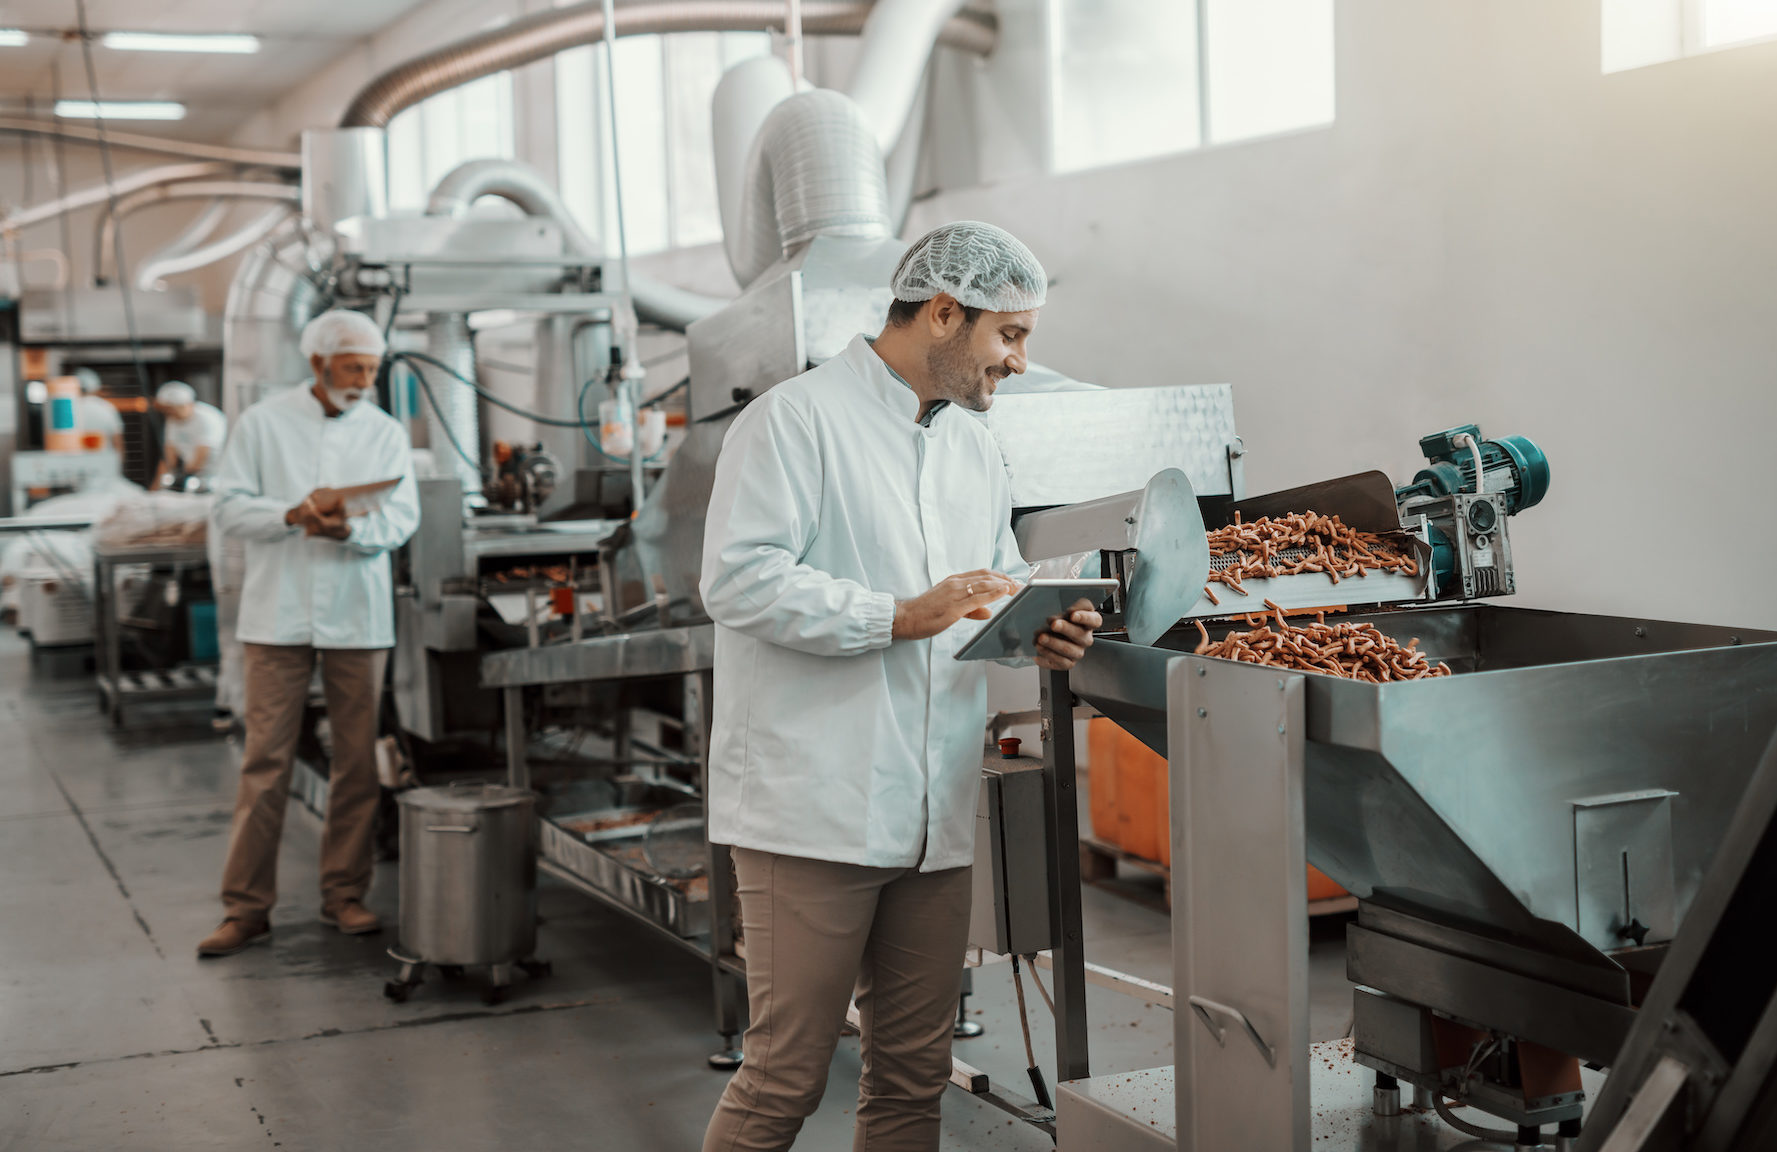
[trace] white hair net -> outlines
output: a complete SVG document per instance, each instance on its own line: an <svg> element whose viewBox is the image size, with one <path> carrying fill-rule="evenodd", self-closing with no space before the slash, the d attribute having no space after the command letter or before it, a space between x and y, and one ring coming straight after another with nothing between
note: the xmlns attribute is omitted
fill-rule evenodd
<svg viewBox="0 0 1777 1152"><path fill-rule="evenodd" d="M345 309L334 309L322 313L307 324L301 335L300 350L305 359L318 355L327 358L337 355L354 355L383 356L387 347L381 331L369 317L361 313Z"/></svg>
<svg viewBox="0 0 1777 1152"><path fill-rule="evenodd" d="M83 392L93 394L100 392L102 388L102 381L97 372L89 367L80 367L75 369L73 373L78 380Z"/></svg>
<svg viewBox="0 0 1777 1152"><path fill-rule="evenodd" d="M1012 234L991 224L975 221L961 221L938 227L915 243L903 256L890 281L895 299L919 303L944 292L965 306L996 312L1018 312L1042 307L1046 299L1047 276L1033 253Z"/></svg>
<svg viewBox="0 0 1777 1152"><path fill-rule="evenodd" d="M181 381L169 381L161 386L156 393L156 402L172 407L177 407L192 404L196 401L196 394L191 385Z"/></svg>

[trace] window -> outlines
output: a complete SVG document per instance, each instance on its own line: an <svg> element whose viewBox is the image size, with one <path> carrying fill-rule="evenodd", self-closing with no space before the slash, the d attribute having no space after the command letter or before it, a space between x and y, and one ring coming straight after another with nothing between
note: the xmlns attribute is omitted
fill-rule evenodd
<svg viewBox="0 0 1777 1152"><path fill-rule="evenodd" d="M500 72L433 96L406 110L390 121L387 132L390 208L422 210L431 190L445 174L466 160L514 157L513 85L511 72Z"/></svg>
<svg viewBox="0 0 1777 1152"><path fill-rule="evenodd" d="M1601 68L1606 73L1632 69L1777 36L1777 0L1603 0L1601 10Z"/></svg>
<svg viewBox="0 0 1777 1152"><path fill-rule="evenodd" d="M630 253L636 255L720 241L721 229L716 196L710 108L716 86L726 69L745 58L770 53L770 36L765 33L686 33L624 37L617 41L614 56L616 70L618 154L622 171L623 211ZM599 238L607 251L616 251L617 209L615 170L604 105L607 88L603 46L590 46L563 53L556 58L558 165L562 195L584 228Z"/></svg>
<svg viewBox="0 0 1777 1152"><path fill-rule="evenodd" d="M1333 0L1180 0L1158 5L1149 0L1047 0L1051 76L1050 157L1054 171L1071 171L1170 154L1209 144L1227 143L1329 123L1335 118Z"/></svg>

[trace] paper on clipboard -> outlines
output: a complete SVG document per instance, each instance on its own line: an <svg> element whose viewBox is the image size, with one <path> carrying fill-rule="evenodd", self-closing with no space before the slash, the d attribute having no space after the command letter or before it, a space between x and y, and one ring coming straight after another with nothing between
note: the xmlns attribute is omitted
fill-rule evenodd
<svg viewBox="0 0 1777 1152"><path fill-rule="evenodd" d="M400 481L400 477L343 487L325 487L317 490L314 500L317 506L323 513L342 506L348 517L364 516L380 508L389 493Z"/></svg>

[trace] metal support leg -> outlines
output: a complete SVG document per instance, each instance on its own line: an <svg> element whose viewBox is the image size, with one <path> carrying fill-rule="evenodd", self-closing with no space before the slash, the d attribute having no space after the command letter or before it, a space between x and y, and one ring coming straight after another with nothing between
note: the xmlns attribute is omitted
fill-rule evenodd
<svg viewBox="0 0 1777 1152"><path fill-rule="evenodd" d="M1429 1112L1435 1109L1435 1095L1426 1087L1414 1084L1412 1092L1412 1107L1421 1112Z"/></svg>
<svg viewBox="0 0 1777 1152"><path fill-rule="evenodd" d="M734 924L737 903L729 846L708 842L706 801L705 838L707 847L706 874L709 884L710 947L716 1030L722 1037L722 1047L708 1057L709 1067L730 1072L740 1067L743 1056L736 1039L743 1028L744 983L729 967L736 958ZM699 763L699 789L707 802L709 738L712 722L712 672L689 673L684 680L684 728L686 753ZM627 714L623 722L627 732Z"/></svg>
<svg viewBox="0 0 1777 1152"><path fill-rule="evenodd" d="M984 1033L984 1026L978 1022L969 1020L967 1014L967 1001L973 990L972 969L965 967L962 974L962 980L957 1019L953 1028L953 1039L969 1039L978 1037Z"/></svg>
<svg viewBox="0 0 1777 1152"><path fill-rule="evenodd" d="M1517 1131L1516 1148L1534 1148L1541 1147L1543 1143L1540 1127L1532 1125L1517 1125Z"/></svg>
<svg viewBox="0 0 1777 1152"><path fill-rule="evenodd" d="M509 785L516 788L529 790L530 779L526 754L526 735L523 706L523 689L520 685L503 688L503 701L506 753Z"/></svg>
<svg viewBox="0 0 1777 1152"><path fill-rule="evenodd" d="M1380 1117L1391 1117L1400 1115L1400 1086L1395 1076L1381 1072L1376 1072L1373 1094L1373 1113Z"/></svg>
<svg viewBox="0 0 1777 1152"><path fill-rule="evenodd" d="M1042 675L1041 726L1044 748L1045 805L1051 848L1048 871L1053 931L1054 995L1058 1084L1090 1076L1086 1010L1079 852L1078 804L1072 694L1067 673L1046 671Z"/></svg>
<svg viewBox="0 0 1777 1152"><path fill-rule="evenodd" d="M1574 1152L1578 1145L1578 1141L1582 1131L1582 1121L1576 1118L1562 1121L1558 1124L1555 1144L1556 1152Z"/></svg>

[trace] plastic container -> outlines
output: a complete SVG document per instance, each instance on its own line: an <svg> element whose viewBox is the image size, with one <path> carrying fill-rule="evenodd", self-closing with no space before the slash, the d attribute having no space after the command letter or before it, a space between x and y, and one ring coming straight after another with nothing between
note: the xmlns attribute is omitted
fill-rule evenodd
<svg viewBox="0 0 1777 1152"><path fill-rule="evenodd" d="M188 633L190 656L193 661L199 663L216 663L219 659L219 648L217 628L217 607L215 601L196 601L188 604Z"/></svg>
<svg viewBox="0 0 1777 1152"><path fill-rule="evenodd" d="M84 450L78 412L82 391L79 380L71 375L51 378L47 383L45 434L45 449L52 452L79 452Z"/></svg>

